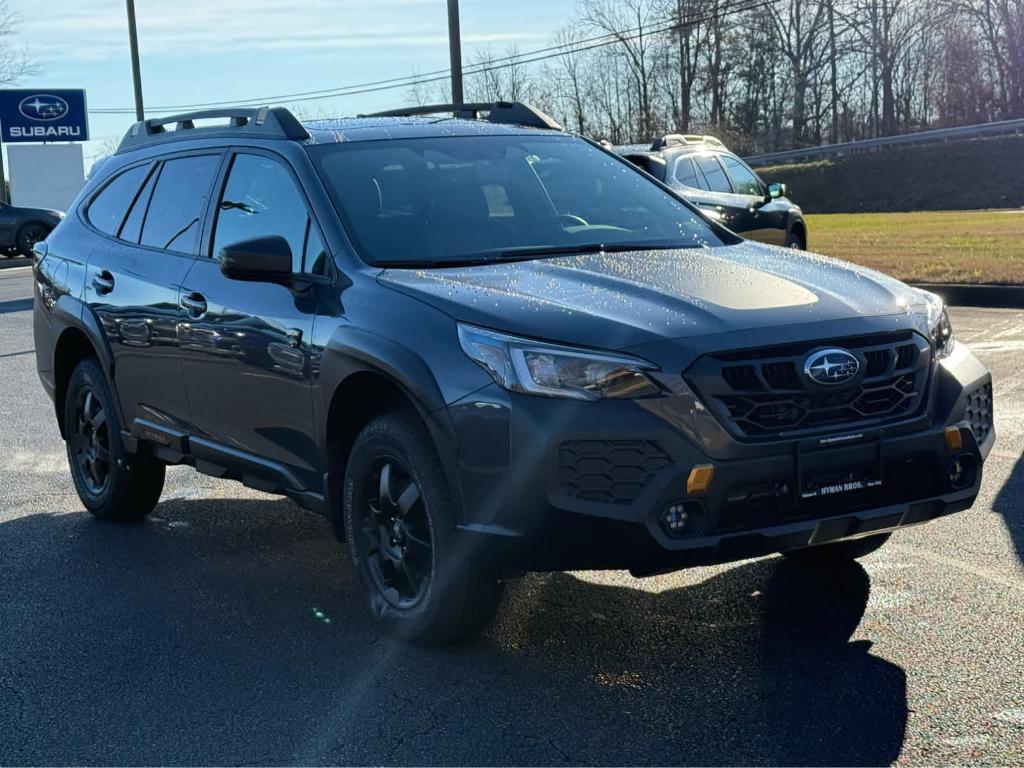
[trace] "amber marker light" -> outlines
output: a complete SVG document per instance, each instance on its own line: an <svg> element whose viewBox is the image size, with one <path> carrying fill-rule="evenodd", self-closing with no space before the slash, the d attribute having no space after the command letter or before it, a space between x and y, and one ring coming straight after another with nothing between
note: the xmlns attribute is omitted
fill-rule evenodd
<svg viewBox="0 0 1024 768"><path fill-rule="evenodd" d="M692 468L688 478L686 487L688 495L704 494L709 488L713 477L714 467L709 464L695 466Z"/></svg>

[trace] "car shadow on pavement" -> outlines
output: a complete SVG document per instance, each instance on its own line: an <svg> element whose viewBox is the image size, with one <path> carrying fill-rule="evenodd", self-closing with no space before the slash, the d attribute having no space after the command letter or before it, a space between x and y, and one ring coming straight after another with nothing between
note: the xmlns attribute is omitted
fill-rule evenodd
<svg viewBox="0 0 1024 768"><path fill-rule="evenodd" d="M476 642L450 650L409 647L381 637L363 609L351 568L325 522L285 501L169 499L145 523L104 524L83 513L26 516L0 523L0 724L0 764L322 764L887 764L899 756L907 717L905 673L872 653L870 640L850 640L864 614L871 585L864 569L854 562L825 573L771 558L704 572L716 574L699 583L674 588L668 577L642 581L615 574L545 574L513 580L494 626Z"/></svg>
<svg viewBox="0 0 1024 768"><path fill-rule="evenodd" d="M1017 460L1009 476L998 492L992 504L993 510L1002 515L1019 560L1024 564L1024 453Z"/></svg>

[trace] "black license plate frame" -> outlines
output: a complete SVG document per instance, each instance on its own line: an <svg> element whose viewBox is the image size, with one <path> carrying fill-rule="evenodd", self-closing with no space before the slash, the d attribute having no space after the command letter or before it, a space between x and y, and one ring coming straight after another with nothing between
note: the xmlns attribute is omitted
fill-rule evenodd
<svg viewBox="0 0 1024 768"><path fill-rule="evenodd" d="M795 503L811 502L884 486L884 442L881 432L858 432L829 436L801 441L796 444L796 456ZM843 472L845 466L853 466L845 479L836 479L835 474Z"/></svg>

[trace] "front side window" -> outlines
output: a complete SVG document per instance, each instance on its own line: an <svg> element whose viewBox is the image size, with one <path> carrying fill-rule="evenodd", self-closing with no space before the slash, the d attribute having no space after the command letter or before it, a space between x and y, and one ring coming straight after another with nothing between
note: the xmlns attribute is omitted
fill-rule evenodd
<svg viewBox="0 0 1024 768"><path fill-rule="evenodd" d="M583 141L564 136L509 136L440 137L321 145L308 150L356 247L369 263L381 265L439 264L521 258L600 249L716 247L725 243L728 234L720 234L686 205L631 166Z"/></svg>
<svg viewBox="0 0 1024 768"><path fill-rule="evenodd" d="M721 159L728 173L737 194L762 197L764 193L763 187L757 176L736 158L724 154Z"/></svg>
<svg viewBox="0 0 1024 768"><path fill-rule="evenodd" d="M733 191L727 176L722 166L716 157L712 155L703 155L694 157L697 167L699 168L707 182L709 189L714 192L730 193Z"/></svg>
<svg viewBox="0 0 1024 768"><path fill-rule="evenodd" d="M116 236L124 219L151 167L150 165L140 165L129 169L114 178L94 197L87 210L87 218L91 224L105 234Z"/></svg>
<svg viewBox="0 0 1024 768"><path fill-rule="evenodd" d="M210 154L172 159L164 162L151 197L142 230L141 244L185 254L197 254L202 220L213 179L221 159L219 155Z"/></svg>
<svg viewBox="0 0 1024 768"><path fill-rule="evenodd" d="M217 255L223 247L248 239L275 235L285 238L291 249L294 273L302 272L304 257L309 272L318 264L323 268L323 248L310 220L306 204L291 175L278 161L262 155L238 154L234 160L218 208L212 254Z"/></svg>

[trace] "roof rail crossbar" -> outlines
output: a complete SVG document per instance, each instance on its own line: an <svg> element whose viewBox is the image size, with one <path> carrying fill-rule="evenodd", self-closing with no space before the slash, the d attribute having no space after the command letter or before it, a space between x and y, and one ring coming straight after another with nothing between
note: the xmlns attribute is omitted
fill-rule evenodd
<svg viewBox="0 0 1024 768"><path fill-rule="evenodd" d="M119 145L117 152L129 150L158 141L219 136L247 136L296 140L304 140L309 138L308 132L289 110L281 107L261 107L257 108L233 108L211 109L149 119L134 123ZM196 126L196 120L227 118L226 123L209 126ZM173 124L173 130L167 130Z"/></svg>
<svg viewBox="0 0 1024 768"><path fill-rule="evenodd" d="M556 130L563 130L562 126L552 118L535 107L519 102L496 101L484 103L444 104L408 107L362 115L359 117L408 117L449 113L457 117L467 119L480 119L483 115L488 122Z"/></svg>

